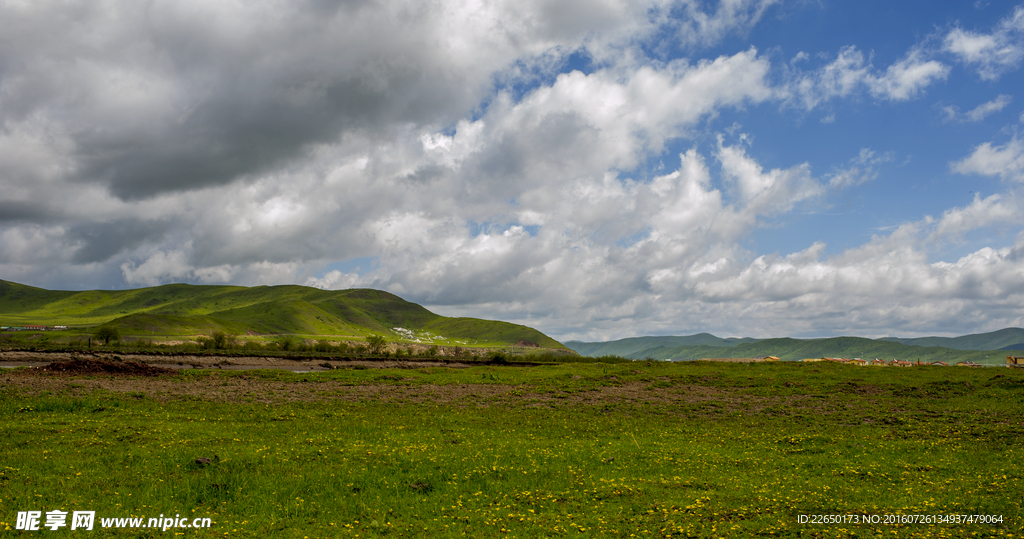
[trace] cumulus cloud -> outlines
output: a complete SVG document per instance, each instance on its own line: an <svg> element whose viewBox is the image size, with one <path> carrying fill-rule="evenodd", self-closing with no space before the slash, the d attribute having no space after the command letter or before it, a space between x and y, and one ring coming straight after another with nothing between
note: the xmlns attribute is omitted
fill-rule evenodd
<svg viewBox="0 0 1024 539"><path fill-rule="evenodd" d="M140 264L126 262L120 266L127 283L154 286L170 280L176 281L186 279L192 269L187 261L185 253L181 251L164 252L160 251L153 254Z"/></svg>
<svg viewBox="0 0 1024 539"><path fill-rule="evenodd" d="M934 225L933 231L929 237L929 241L956 239L971 231L996 224L1020 224L1023 220L1021 203L1015 196L991 195L983 199L980 194L976 193L973 201L967 207L952 208L945 211L940 219Z"/></svg>
<svg viewBox="0 0 1024 539"><path fill-rule="evenodd" d="M915 48L880 73L859 49L854 46L847 46L841 49L834 60L816 70L809 72L794 70L786 93L808 110L835 98L844 98L866 89L875 98L894 101L903 101L916 97L928 86L936 81L945 79L949 73L949 67L937 60L929 59L923 49Z"/></svg>
<svg viewBox="0 0 1024 539"><path fill-rule="evenodd" d="M654 7L614 1L601 2L577 9L565 2L538 2L526 8L517 2L452 2L429 4L402 1L382 3L359 2L214 4L198 2L163 2L97 6L90 3L15 5L0 8L9 26L0 60L6 68L0 87L4 103L4 122L29 144L35 123L57 123L50 131L65 137L58 161L71 162L65 171L70 181L102 183L119 198L130 200L224 184L286 166L317 144L332 142L343 132L378 141L393 139L396 127L407 124L443 125L475 107L492 91L493 75L525 59L585 48L585 38L599 48L614 45L620 25L633 30L653 23L644 12Z"/></svg>
<svg viewBox="0 0 1024 539"><path fill-rule="evenodd" d="M960 61L975 68L982 80L997 80L1005 73L1018 67L1024 55L1024 6L1017 6L1010 15L1000 21L990 33L974 32L957 27L949 31L943 41L943 49L959 57Z"/></svg>
<svg viewBox="0 0 1024 539"><path fill-rule="evenodd" d="M168 282L260 284L302 283L323 288L380 287L448 314L499 318L535 325L561 338L611 338L633 333L697 331L762 335L936 327L982 299L997 311L1020 299L1018 264L1024 243L980 249L951 263L928 260L935 245L957 241L971 231L1015 223L1018 202L1011 192L991 195L836 253L820 240L776 256L745 248L752 236L824 202L832 191L873 182L895 154L863 148L855 158L815 171L805 158L779 162L737 127L721 131L719 116L793 104L808 109L866 95L892 103L911 100L948 75L949 68L918 47L881 69L854 46L822 61L805 54L780 67L751 45L711 55L706 49L764 22L772 0L538 2L318 2L223 4L193 2L99 5L85 2L5 4L0 13L10 28L0 39L0 277L46 286L82 288L153 285ZM950 170L1021 179L1023 150L1015 138L1001 147L983 143ZM981 118L1004 108L1010 97L1003 95L963 116ZM588 58L581 70L567 69L568 58ZM688 59L665 53L672 46L694 52ZM851 138L841 157L868 145Z"/></svg>
<svg viewBox="0 0 1024 539"><path fill-rule="evenodd" d="M773 212L779 214L788 212L797 203L821 194L820 185L811 177L808 164L801 164L787 170L775 169L765 172L760 164L748 157L742 148L737 146L728 147L724 145L720 136L718 157L722 165L724 176L735 184L739 200L746 209L759 213Z"/></svg>
<svg viewBox="0 0 1024 539"><path fill-rule="evenodd" d="M865 81L874 96L892 100L906 100L916 96L924 88L936 80L945 79L949 72L949 67L935 60L928 60L920 50L913 50L904 58L889 66L884 74L877 76L868 76Z"/></svg>
<svg viewBox="0 0 1024 539"><path fill-rule="evenodd" d="M951 170L961 174L977 174L989 176L997 176L1007 180L1024 181L1024 143L1015 138L1003 145L994 147L990 141L977 146L971 154L963 159L950 164Z"/></svg>

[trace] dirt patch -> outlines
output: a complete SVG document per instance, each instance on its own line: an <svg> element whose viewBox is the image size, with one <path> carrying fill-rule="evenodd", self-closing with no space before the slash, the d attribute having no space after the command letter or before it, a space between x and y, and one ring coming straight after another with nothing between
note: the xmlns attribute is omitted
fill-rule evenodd
<svg viewBox="0 0 1024 539"><path fill-rule="evenodd" d="M172 375L178 372L173 370L137 362L118 362L102 360L91 360L87 359L56 362L34 369L33 372L48 373L73 374L102 374L120 376L146 376L150 377Z"/></svg>
<svg viewBox="0 0 1024 539"><path fill-rule="evenodd" d="M476 360L462 360L447 358L418 358L398 359L318 357L290 357L196 354L153 354L126 352L88 351L28 351L0 350L0 366L15 366L36 365L58 361L81 360L90 360L135 362L172 368L190 368L246 370L251 369L280 369L298 371L329 370L333 368L412 369L432 367L461 368L489 365L501 366L505 365L523 367L546 365L541 363L521 362L506 363Z"/></svg>
<svg viewBox="0 0 1024 539"><path fill-rule="evenodd" d="M650 405L673 406L678 413L714 416L724 413L757 414L766 407L782 405L782 399L742 395L735 389L693 385L651 389L646 382L628 382L616 387L603 387L580 391L570 391L499 384L405 384L400 372L387 374L376 380L354 385L349 381L307 379L292 381L266 380L250 375L183 377L158 377L46 375L32 372L38 369L23 369L0 378L0 386L30 395L53 394L84 396L98 390L142 396L162 401L177 399L198 399L219 402L241 402L275 404L287 402L372 402L396 404L433 404L480 408L495 406L505 407L556 408L567 406Z"/></svg>
<svg viewBox="0 0 1024 539"><path fill-rule="evenodd" d="M889 393L887 389L873 384L864 383L858 380L849 381L841 383L836 386L836 390L842 393L862 395L880 395Z"/></svg>

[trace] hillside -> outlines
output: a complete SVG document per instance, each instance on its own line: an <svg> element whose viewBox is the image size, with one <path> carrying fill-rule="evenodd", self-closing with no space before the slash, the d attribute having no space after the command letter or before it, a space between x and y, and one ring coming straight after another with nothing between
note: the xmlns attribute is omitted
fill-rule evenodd
<svg viewBox="0 0 1024 539"><path fill-rule="evenodd" d="M0 325L65 325L73 329L107 325L116 326L123 335L160 336L192 336L221 331L234 334L339 336L360 338L370 334L382 334L394 340L446 343L452 338L468 344L491 345L512 345L525 341L546 348L564 348L561 344L533 328L505 322L440 316L419 305L383 291L364 289L330 291L295 285L246 287L173 284L149 288L115 291L52 291L0 280Z"/></svg>

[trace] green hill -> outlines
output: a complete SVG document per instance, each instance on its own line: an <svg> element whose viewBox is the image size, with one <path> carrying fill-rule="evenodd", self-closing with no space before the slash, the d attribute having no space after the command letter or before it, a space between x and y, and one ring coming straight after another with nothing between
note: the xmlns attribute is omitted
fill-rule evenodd
<svg viewBox="0 0 1024 539"><path fill-rule="evenodd" d="M0 325L65 325L75 329L112 324L124 335L179 336L209 334L215 331L237 334L306 335L360 338L372 334L382 334L393 340L489 346L507 346L526 341L544 348L565 348L561 344L533 328L499 321L444 317L387 292L365 289L328 291L296 285L247 287L235 286L203 286L179 284L120 291L51 291L0 280Z"/></svg>

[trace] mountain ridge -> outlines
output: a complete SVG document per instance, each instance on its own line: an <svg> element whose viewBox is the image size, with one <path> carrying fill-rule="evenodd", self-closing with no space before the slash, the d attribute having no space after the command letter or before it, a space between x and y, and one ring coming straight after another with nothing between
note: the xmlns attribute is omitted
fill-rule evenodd
<svg viewBox="0 0 1024 539"><path fill-rule="evenodd" d="M786 360L795 360L820 357L850 357L900 359L928 361L966 360L991 363L1003 361L1005 355L1000 352L1024 351L1024 328L1007 328L993 332L967 335L953 338L931 337L904 339L893 337L874 339L848 336L814 339L773 338L767 339L745 338L720 338L705 332L688 336L668 336L636 337L604 342L565 341L565 345L583 356L597 356L615 354L632 359L699 359L707 357L737 358L741 357L776 356ZM934 345L933 342L952 344L960 347Z"/></svg>

